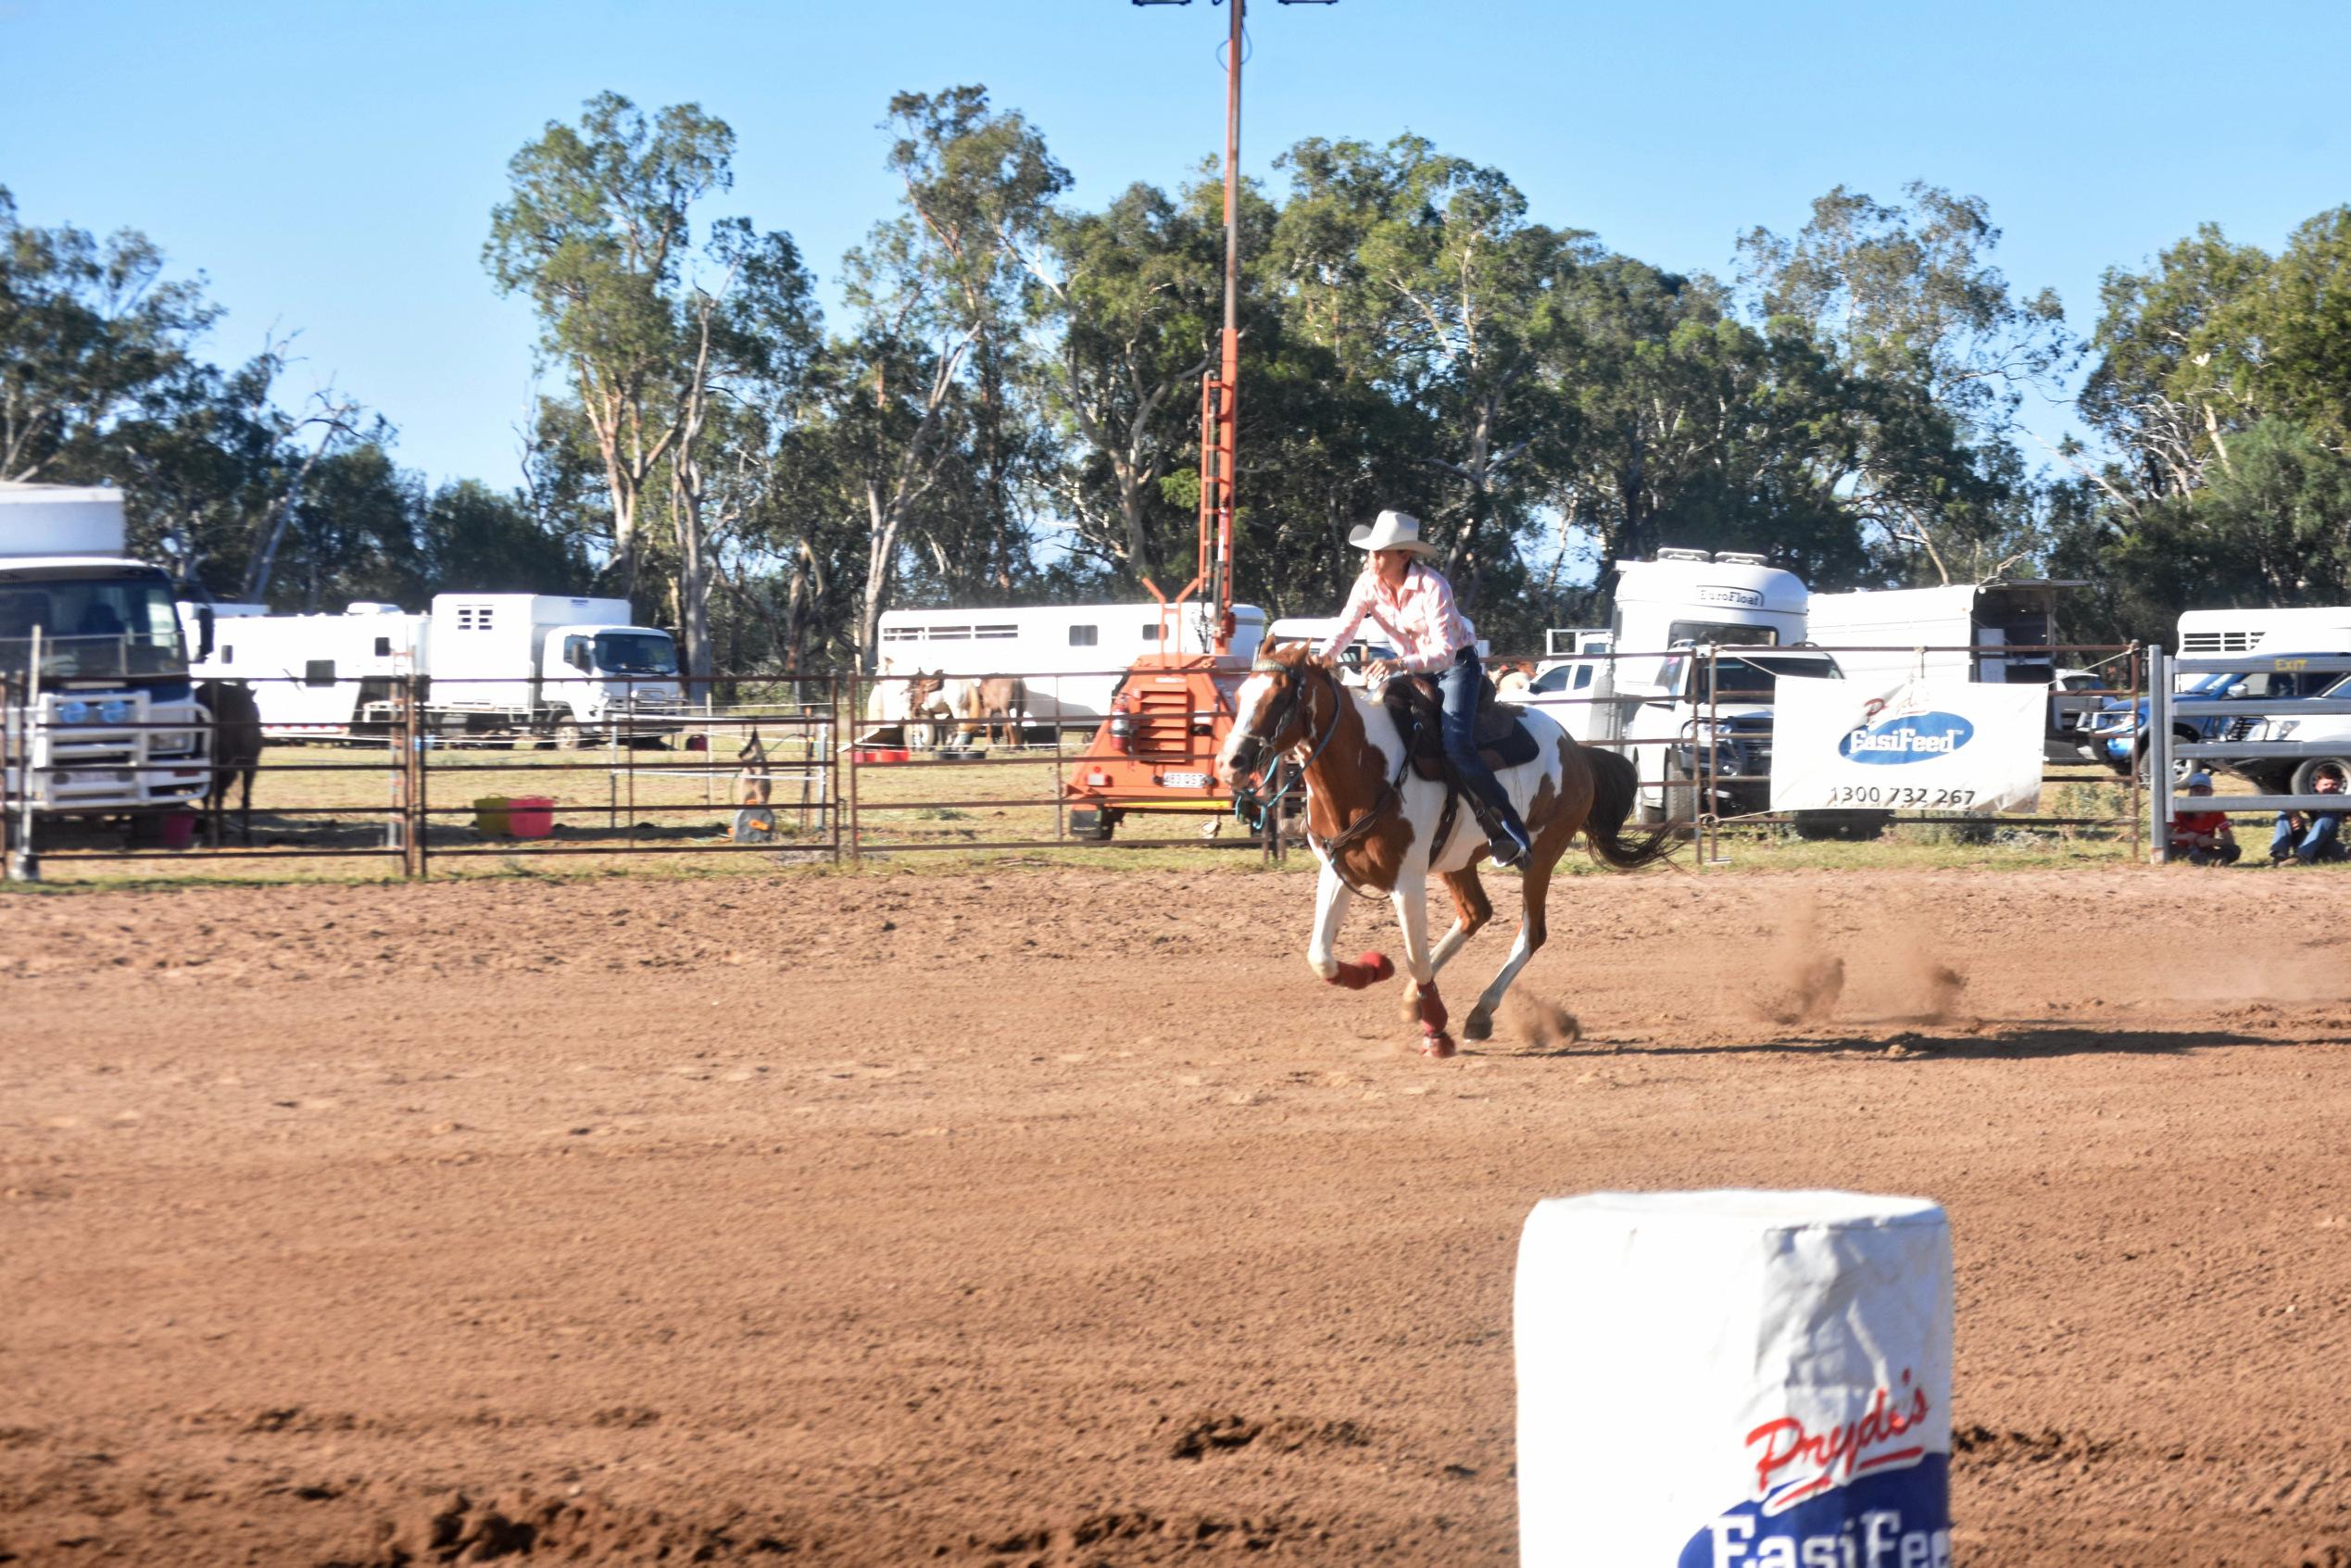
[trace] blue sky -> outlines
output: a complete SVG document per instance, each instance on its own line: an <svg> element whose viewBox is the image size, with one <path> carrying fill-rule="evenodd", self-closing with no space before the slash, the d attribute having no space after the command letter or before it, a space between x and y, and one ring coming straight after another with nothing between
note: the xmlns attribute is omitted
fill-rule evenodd
<svg viewBox="0 0 2351 1568"><path fill-rule="evenodd" d="M736 188L710 208L792 232L833 298L841 253L891 207L879 120L893 92L978 82L1037 123L1091 205L1138 179L1172 185L1220 144L1222 9L1095 0L734 5L586 0L472 3L0 0L0 174L28 223L142 228L230 308L211 352L241 359L272 332L301 331L292 396L331 377L400 426L399 458L433 476L510 481L533 372L528 311L497 296L478 256L513 150L607 87L650 107L696 100L737 131ZM1997 257L2017 285L2057 287L2078 331L2091 327L2102 270L2140 261L2205 220L2272 248L2303 219L2351 198L2351 139L2342 120L2351 6L2276 0L2219 11L2186 4L1548 4L1539 0L1360 0L1292 7L1253 0L1243 161L1253 174L1303 135L1383 139L1408 129L1512 175L1542 221L1593 230L1613 247L1670 269L1725 270L1741 232L1800 227L1812 197L1841 182L1889 200L1912 178L1983 196L2007 236ZM2028 419L2052 436L2068 426L2062 408L2032 408Z"/></svg>

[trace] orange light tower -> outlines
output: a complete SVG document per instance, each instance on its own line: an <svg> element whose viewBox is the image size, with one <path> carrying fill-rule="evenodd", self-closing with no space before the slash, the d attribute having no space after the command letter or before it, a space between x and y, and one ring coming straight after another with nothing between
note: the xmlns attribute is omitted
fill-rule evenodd
<svg viewBox="0 0 2351 1568"><path fill-rule="evenodd" d="M1216 813L1231 802L1213 776L1213 759L1232 722L1234 696L1246 674L1251 659L1232 652L1234 518L1239 378L1238 309L1239 284L1238 159L1245 0L1212 0L1228 5L1224 209L1226 245L1223 323L1217 368L1203 377L1200 431L1201 475L1195 576L1171 600L1148 575L1140 581L1161 606L1157 650L1135 660L1121 682L1110 713L1076 762L1063 792L1073 833L1108 839L1122 818L1134 812ZM1132 0L1135 5L1188 5L1191 0ZM1186 611L1199 595L1197 616L1187 627ZM1282 4L1335 4L1333 0L1278 0Z"/></svg>

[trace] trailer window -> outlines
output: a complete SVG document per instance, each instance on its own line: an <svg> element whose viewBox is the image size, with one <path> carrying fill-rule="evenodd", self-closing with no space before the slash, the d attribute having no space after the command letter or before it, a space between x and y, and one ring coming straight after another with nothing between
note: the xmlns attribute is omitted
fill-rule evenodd
<svg viewBox="0 0 2351 1568"><path fill-rule="evenodd" d="M969 624L959 625L940 625L930 627L927 633L928 639L932 641L958 641L971 639L973 630Z"/></svg>
<svg viewBox="0 0 2351 1568"><path fill-rule="evenodd" d="M1094 646L1099 645L1099 627L1092 624L1074 624L1068 627L1068 645L1074 646Z"/></svg>
<svg viewBox="0 0 2351 1568"><path fill-rule="evenodd" d="M885 626L881 631L881 640L886 642L918 641L922 635L922 628L912 626Z"/></svg>
<svg viewBox="0 0 2351 1568"><path fill-rule="evenodd" d="M1018 637L1017 625L1007 623L995 623L975 626L974 636L979 639L1011 639Z"/></svg>
<svg viewBox="0 0 2351 1568"><path fill-rule="evenodd" d="M381 636L374 639L374 655L380 658L389 658L392 650L391 639L387 636Z"/></svg>
<svg viewBox="0 0 2351 1568"><path fill-rule="evenodd" d="M336 668L333 659L306 660L304 684L310 687L331 687L336 684Z"/></svg>
<svg viewBox="0 0 2351 1568"><path fill-rule="evenodd" d="M1146 642L1156 642L1160 640L1162 627L1157 621L1145 624L1139 634L1140 640Z"/></svg>
<svg viewBox="0 0 2351 1568"><path fill-rule="evenodd" d="M1727 646L1777 645L1778 633L1775 628L1689 621L1675 621L1669 624L1668 646L1678 646L1685 642L1695 644L1712 643Z"/></svg>

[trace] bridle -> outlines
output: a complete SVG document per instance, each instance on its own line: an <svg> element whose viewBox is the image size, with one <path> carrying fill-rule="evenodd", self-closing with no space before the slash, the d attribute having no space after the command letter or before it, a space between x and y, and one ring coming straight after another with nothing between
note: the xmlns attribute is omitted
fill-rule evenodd
<svg viewBox="0 0 2351 1568"><path fill-rule="evenodd" d="M1289 675L1282 695L1264 718L1262 729L1243 729L1233 757L1236 774L1245 777L1258 774L1264 763L1263 751L1272 736L1280 734L1289 724L1294 711L1304 707L1304 673L1318 670L1332 684L1335 700L1339 695L1335 677L1313 664L1289 665L1277 660L1261 659L1252 662L1251 672ZM1331 721L1321 739L1314 745L1304 762L1270 797L1260 802L1245 784L1235 787L1235 816L1254 830L1279 806L1338 733L1341 717L1336 699ZM1302 727L1311 727L1311 714Z"/></svg>
<svg viewBox="0 0 2351 1568"><path fill-rule="evenodd" d="M1255 774L1262 763L1261 750L1289 723L1293 709L1304 706L1304 672L1321 673L1333 696L1333 712L1327 727L1293 774L1267 799L1260 802L1245 785L1235 788L1235 816L1254 832L1269 820L1283 799L1305 779L1307 772L1339 733L1344 714L1344 694L1336 676L1325 667L1310 663L1295 665L1262 659L1252 662L1252 673L1281 673L1293 677L1281 696L1265 715L1262 729L1244 729L1233 758L1237 776ZM1401 781L1410 760L1407 748L1395 778L1388 782L1380 801L1340 833L1328 840L1309 839L1326 859L1364 834L1402 798ZM1311 733L1311 714L1302 727Z"/></svg>

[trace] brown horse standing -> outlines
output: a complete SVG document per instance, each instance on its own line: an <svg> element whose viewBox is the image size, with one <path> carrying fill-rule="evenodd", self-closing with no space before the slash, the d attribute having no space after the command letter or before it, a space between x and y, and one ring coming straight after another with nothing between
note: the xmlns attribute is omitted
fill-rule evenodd
<svg viewBox="0 0 2351 1568"><path fill-rule="evenodd" d="M1394 973L1394 966L1378 952L1343 962L1332 950L1352 894L1384 894L1393 904L1402 938L1408 1011L1421 1022L1425 1054L1447 1058L1456 1050L1435 974L1492 915L1477 867L1487 852L1484 838L1464 809L1447 815L1448 783L1420 778L1407 764L1406 741L1389 713L1297 644L1261 656L1235 698L1236 719L1216 761L1219 779L1236 786L1288 753L1302 763L1310 844L1322 865L1308 963L1328 983L1360 989ZM1638 793L1632 764L1615 753L1582 746L1545 714L1529 709L1519 720L1537 744L1534 760L1494 770L1529 830L1534 848L1522 868L1522 921L1508 960L1468 1013L1462 1032L1473 1041L1489 1037L1495 1009L1521 969L1546 940L1545 904L1556 864L1578 833L1596 859L1619 870L1637 869L1666 859L1674 844L1669 832L1628 841L1622 832ZM1445 884L1456 912L1452 925L1431 946L1427 929L1427 882L1434 874Z"/></svg>
<svg viewBox="0 0 2351 1568"><path fill-rule="evenodd" d="M203 806L210 846L219 848L222 838L227 797L236 779L243 778L239 832L244 845L251 846L251 798L264 742L258 705L250 688L243 683L213 680L199 684L195 695L210 718L209 773Z"/></svg>
<svg viewBox="0 0 2351 1568"><path fill-rule="evenodd" d="M997 719L1001 719L1006 746L1023 743L1026 713L1026 691L1025 680L1017 676L976 678L963 683L959 704L962 720L960 737L967 745L974 734L984 734L988 745L996 745Z"/></svg>

